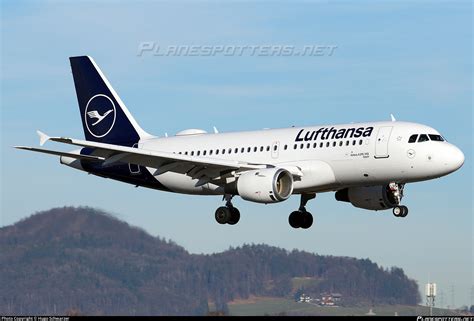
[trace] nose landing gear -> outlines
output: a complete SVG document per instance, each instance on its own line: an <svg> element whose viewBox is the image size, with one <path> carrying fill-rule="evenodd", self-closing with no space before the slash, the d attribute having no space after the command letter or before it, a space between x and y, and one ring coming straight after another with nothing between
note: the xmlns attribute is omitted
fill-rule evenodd
<svg viewBox="0 0 474 321"><path fill-rule="evenodd" d="M301 198L299 210L291 213L289 217L289 223L291 227L296 228L300 228L307 229L312 226L313 218L312 214L307 211L305 207L308 201L316 197L316 193L311 193L309 194L301 194Z"/></svg>
<svg viewBox="0 0 474 321"><path fill-rule="evenodd" d="M400 205L401 200L403 197L404 184L401 184L393 182L389 184L389 189L390 189L393 200L393 202L397 205L393 207L393 212L394 216L399 217L406 217L408 214L408 209L406 206Z"/></svg>

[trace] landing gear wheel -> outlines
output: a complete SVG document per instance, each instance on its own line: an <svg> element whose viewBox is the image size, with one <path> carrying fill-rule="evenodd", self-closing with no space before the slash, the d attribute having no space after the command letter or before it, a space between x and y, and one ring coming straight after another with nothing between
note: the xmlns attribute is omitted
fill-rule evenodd
<svg viewBox="0 0 474 321"><path fill-rule="evenodd" d="M401 206L395 206L393 209L393 215L397 217L401 217L400 216L402 212L403 211Z"/></svg>
<svg viewBox="0 0 474 321"><path fill-rule="evenodd" d="M394 216L399 217L406 217L408 213L408 208L406 206L400 205L399 206L395 206L393 209L393 212Z"/></svg>
<svg viewBox="0 0 474 321"><path fill-rule="evenodd" d="M233 207L231 209L230 207L231 215L230 219L227 223L231 225L234 225L238 223L240 219L240 212L237 208Z"/></svg>
<svg viewBox="0 0 474 321"><path fill-rule="evenodd" d="M289 223L291 227L296 229L297 228L301 227L301 221L302 221L300 217L301 216L301 212L299 211L295 211L291 213L289 217Z"/></svg>
<svg viewBox="0 0 474 321"><path fill-rule="evenodd" d="M408 208L405 206L401 206L402 208L402 214L399 216L403 217L406 217L408 214Z"/></svg>
<svg viewBox="0 0 474 321"><path fill-rule="evenodd" d="M289 223L291 227L296 228L300 228L307 229L312 226L313 221L313 217L310 212L302 211L295 211L290 214L289 219Z"/></svg>
<svg viewBox="0 0 474 321"><path fill-rule="evenodd" d="M302 221L301 228L306 229L307 229L312 226L313 222L313 217L311 213L307 212L302 212L301 215Z"/></svg>
<svg viewBox="0 0 474 321"><path fill-rule="evenodd" d="M220 224L224 224L228 223L232 216L232 212L231 212L230 208L223 206L217 209L215 213L215 217L216 221Z"/></svg>

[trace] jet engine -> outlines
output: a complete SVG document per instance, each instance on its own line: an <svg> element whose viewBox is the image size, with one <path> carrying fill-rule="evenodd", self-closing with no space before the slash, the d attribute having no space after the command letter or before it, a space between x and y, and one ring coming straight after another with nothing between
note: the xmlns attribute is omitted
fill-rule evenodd
<svg viewBox="0 0 474 321"><path fill-rule="evenodd" d="M336 200L340 201L349 202L356 207L371 210L382 210L392 208L398 205L399 201L394 190L390 188L389 184L381 186L355 187L347 188L340 190L335 193Z"/></svg>
<svg viewBox="0 0 474 321"><path fill-rule="evenodd" d="M268 168L266 169L252 170L243 173L237 180L237 190L240 196L245 200L261 203L274 203L284 201L292 194L293 188L293 178L288 170L280 168Z"/></svg>

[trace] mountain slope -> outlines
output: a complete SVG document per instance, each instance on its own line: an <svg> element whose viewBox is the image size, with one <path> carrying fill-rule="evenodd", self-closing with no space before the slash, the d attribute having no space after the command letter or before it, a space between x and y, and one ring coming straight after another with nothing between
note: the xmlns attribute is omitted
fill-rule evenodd
<svg viewBox="0 0 474 321"><path fill-rule="evenodd" d="M407 278L401 269L395 268L385 270L369 260L315 255L298 251L289 251L265 245L248 245L211 255L192 255L176 244L154 237L103 212L89 208L64 207L38 213L11 226L0 228L0 310L6 314L63 314L72 309L84 314L111 315L202 315L208 313L208 302L212 301L219 310L226 310L228 301L240 298L245 299L252 295L288 297L292 290L291 278L296 277L313 277L319 280L311 290L315 293L327 291L338 291L355 302L415 304L420 300L416 282Z"/></svg>

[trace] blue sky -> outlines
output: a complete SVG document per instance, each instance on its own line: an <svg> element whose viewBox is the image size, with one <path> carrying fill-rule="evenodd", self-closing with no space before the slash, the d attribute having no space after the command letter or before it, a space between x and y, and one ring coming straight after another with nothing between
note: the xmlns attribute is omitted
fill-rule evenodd
<svg viewBox="0 0 474 321"><path fill-rule="evenodd" d="M221 251L245 243L265 243L291 249L296 248L316 253L369 258L386 267L400 266L421 284L434 280L445 295L445 305L451 304L450 286L455 285L455 305L470 304L469 292L473 283L472 156L472 4L468 2L438 2L414 1L392 2L236 2L220 4L214 2L88 1L71 3L58 1L41 2L3 1L2 5L1 80L1 226L10 225L36 211L64 205L87 205L110 211L120 218L153 234L172 239L194 253ZM407 219L397 219L389 212L369 212L335 201L333 193L321 194L307 206L316 218L313 227L306 231L290 229L287 215L298 206L298 196L279 204L261 205L235 200L243 216L237 226L220 226L213 219L214 210L222 204L219 197L184 196L144 189L95 177L61 166L55 158L11 149L13 145L37 145L36 128L55 135L83 138L68 56L89 55L94 58L142 127L155 135L172 134L185 128L202 128L210 132L215 125L221 132L302 125L388 120L391 112L400 120L420 122L438 129L446 138L464 151L467 162L458 172L437 180L407 185L404 203L411 209ZM144 41L153 41L164 47L172 45L337 45L332 56L295 57L224 56L204 57L158 57L148 54L137 56L138 45ZM64 146L49 144L49 148L64 149Z"/></svg>

